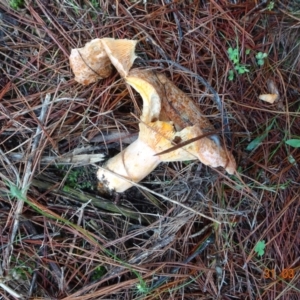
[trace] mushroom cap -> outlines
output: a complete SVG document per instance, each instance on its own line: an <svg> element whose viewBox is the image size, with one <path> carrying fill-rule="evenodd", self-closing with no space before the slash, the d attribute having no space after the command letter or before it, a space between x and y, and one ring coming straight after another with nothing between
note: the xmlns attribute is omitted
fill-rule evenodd
<svg viewBox="0 0 300 300"><path fill-rule="evenodd" d="M81 48L73 49L71 50L71 54L69 58L71 68L75 76L75 80L83 85L87 85L91 83L95 82L100 79L106 78L111 75L112 71L112 67L111 62L102 44L101 39L94 39Z"/></svg>
<svg viewBox="0 0 300 300"><path fill-rule="evenodd" d="M160 120L172 120L175 125L177 130L185 128L188 126L198 125L200 128L213 131L214 128L205 115L201 112L200 108L196 105L192 99L191 99L163 74L157 74L157 77L161 85L163 85L164 95L162 102L162 106L161 115Z"/></svg>
<svg viewBox="0 0 300 300"><path fill-rule="evenodd" d="M137 40L121 39L103 38L101 41L106 52L111 62L117 70L122 77L126 77L129 71L132 66L134 61L137 57L135 53L135 48L138 41Z"/></svg>
<svg viewBox="0 0 300 300"><path fill-rule="evenodd" d="M231 153L219 145L214 142L214 140L208 137L204 137L200 139L168 153L158 155L161 161L167 162L176 161L199 160L206 165L213 167L223 166L229 174L233 174L236 169L236 163ZM140 126L140 131L139 138L149 145L157 153L159 153L174 146L174 144L184 142L203 135L204 133L198 125L189 126L178 132L175 131L171 123L158 121L146 125L141 123Z"/></svg>
<svg viewBox="0 0 300 300"><path fill-rule="evenodd" d="M75 75L75 80L83 85L87 85L101 79L106 78L112 74L112 63L123 78L127 75L136 57L135 53L136 41L125 39L116 40L111 38L98 39L98 38L91 41L81 48L71 50L71 54L69 58L71 68Z"/></svg>
<svg viewBox="0 0 300 300"><path fill-rule="evenodd" d="M220 166L224 168L229 174L234 174L236 171L236 162L231 152L224 147L215 142L213 138L204 137L191 144L194 147L189 151L195 154L200 161L204 164L215 168ZM204 131L198 125L194 125L191 131L191 135L194 135L194 137L199 137L204 135Z"/></svg>

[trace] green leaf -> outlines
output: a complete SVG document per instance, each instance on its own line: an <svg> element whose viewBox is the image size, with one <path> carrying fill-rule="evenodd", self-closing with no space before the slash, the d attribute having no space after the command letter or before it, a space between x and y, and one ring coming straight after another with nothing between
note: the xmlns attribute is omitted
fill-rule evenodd
<svg viewBox="0 0 300 300"><path fill-rule="evenodd" d="M290 146L296 148L300 148L300 139L289 139L291 140L287 140L285 143Z"/></svg>
<svg viewBox="0 0 300 300"><path fill-rule="evenodd" d="M64 185L62 190L65 192L69 192L70 191L70 187L66 185Z"/></svg>
<svg viewBox="0 0 300 300"><path fill-rule="evenodd" d="M229 79L231 82L234 78L234 71L233 70L229 70L228 80Z"/></svg>
<svg viewBox="0 0 300 300"><path fill-rule="evenodd" d="M228 48L227 52L229 56L229 58L234 64L238 64L239 62L239 55L238 50L237 48L233 49L231 46L230 48Z"/></svg>
<svg viewBox="0 0 300 300"><path fill-rule="evenodd" d="M258 52L255 57L256 57L257 61L257 63L260 67L261 66L264 64L264 59L269 55L266 53Z"/></svg>
<svg viewBox="0 0 300 300"><path fill-rule="evenodd" d="M259 256L263 256L263 255L265 252L265 241L263 240L261 241L259 241L256 245L254 249L254 250L257 254Z"/></svg>
<svg viewBox="0 0 300 300"><path fill-rule="evenodd" d="M107 273L106 268L103 266L98 266L94 271L92 275L92 278L95 282L95 280L99 280L101 277Z"/></svg>
<svg viewBox="0 0 300 300"><path fill-rule="evenodd" d="M297 163L293 156L291 155L289 155L288 158L289 162L293 165L296 166L297 164Z"/></svg>
<svg viewBox="0 0 300 300"><path fill-rule="evenodd" d="M245 53L247 54L245 55L249 55L251 51L251 49L246 49Z"/></svg>
<svg viewBox="0 0 300 300"><path fill-rule="evenodd" d="M259 136L249 143L246 149L247 151L251 151L258 147L265 138L266 136L266 134Z"/></svg>
<svg viewBox="0 0 300 300"><path fill-rule="evenodd" d="M24 0L11 0L9 3L9 4L11 7L12 8L16 10L17 10L23 7L24 5Z"/></svg>
<svg viewBox="0 0 300 300"><path fill-rule="evenodd" d="M232 56L233 50L233 48L231 46L230 49L229 47L227 51L230 57L231 54Z"/></svg>
<svg viewBox="0 0 300 300"><path fill-rule="evenodd" d="M243 74L247 72L249 72L249 68L248 70L247 68L243 66L243 67L239 69L239 74Z"/></svg>
<svg viewBox="0 0 300 300"><path fill-rule="evenodd" d="M264 64L264 60L263 59L259 59L258 61L257 59L257 63L259 66L263 66Z"/></svg>
<svg viewBox="0 0 300 300"><path fill-rule="evenodd" d="M236 71L237 69L238 74L243 74L250 71L248 70L250 69L246 69L248 68L244 65L236 65L235 68Z"/></svg>
<svg viewBox="0 0 300 300"><path fill-rule="evenodd" d="M258 52L255 57L257 58L255 59L262 59L262 52Z"/></svg>
<svg viewBox="0 0 300 300"><path fill-rule="evenodd" d="M269 11L273 10L275 5L274 1L270 1L270 2L267 7L267 8Z"/></svg>

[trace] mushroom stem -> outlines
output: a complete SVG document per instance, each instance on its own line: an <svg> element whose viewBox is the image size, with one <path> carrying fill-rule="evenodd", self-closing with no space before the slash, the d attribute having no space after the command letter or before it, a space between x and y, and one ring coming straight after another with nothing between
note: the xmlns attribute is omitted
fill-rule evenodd
<svg viewBox="0 0 300 300"><path fill-rule="evenodd" d="M155 156L155 151L144 141L139 138L131 144L125 149L114 157L108 160L104 167L98 170L97 176L102 187L101 189L107 192L115 191L118 192L123 192L134 185L129 181L138 182L140 181L156 168L160 161L159 157ZM121 178L125 176L125 180ZM119 174L115 175L114 173Z"/></svg>

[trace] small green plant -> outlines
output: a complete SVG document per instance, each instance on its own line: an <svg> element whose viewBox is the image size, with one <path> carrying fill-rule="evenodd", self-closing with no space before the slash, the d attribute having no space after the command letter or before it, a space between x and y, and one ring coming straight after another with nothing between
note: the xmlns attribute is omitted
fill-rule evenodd
<svg viewBox="0 0 300 300"><path fill-rule="evenodd" d="M261 241L259 241L256 245L254 249L254 250L257 254L259 256L263 256L265 252L265 241L263 240Z"/></svg>
<svg viewBox="0 0 300 300"><path fill-rule="evenodd" d="M12 274L15 279L18 279L27 280L30 275L31 277L34 271L30 266L17 266L19 267L14 267L12 271Z"/></svg>
<svg viewBox="0 0 300 300"><path fill-rule="evenodd" d="M239 53L238 48L234 48L234 50L231 46L227 51L229 56L229 58L233 63L233 64L237 65L235 64L239 64Z"/></svg>
<svg viewBox="0 0 300 300"><path fill-rule="evenodd" d="M88 3L83 5L83 10L87 11L88 10L90 15L92 19L92 20L96 21L98 16L98 12L100 8L100 5L99 0L90 0Z"/></svg>
<svg viewBox="0 0 300 300"><path fill-rule="evenodd" d="M73 9L76 15L79 16L81 7L76 5L78 4L76 2L76 4L72 2L74 1L68 1L70 2L67 2L69 6Z"/></svg>
<svg viewBox="0 0 300 300"><path fill-rule="evenodd" d="M270 1L268 5L267 4L267 9L270 11L274 9L275 4L274 1Z"/></svg>
<svg viewBox="0 0 300 300"><path fill-rule="evenodd" d="M249 70L246 65L240 64L239 49L230 47L227 51L229 58L232 62L234 64L234 68L237 72L239 74L243 74L247 72L249 72ZM233 70L229 70L229 73L228 78L231 82L234 78L234 72ZM247 50L249 50L248 48Z"/></svg>
<svg viewBox="0 0 300 300"><path fill-rule="evenodd" d="M104 266L98 266L94 271L92 276L92 280L95 281L96 281L101 279L103 275L105 275L107 271L106 270Z"/></svg>
<svg viewBox="0 0 300 300"><path fill-rule="evenodd" d="M234 78L234 71L233 70L229 70L228 80L229 79L231 82Z"/></svg>
<svg viewBox="0 0 300 300"><path fill-rule="evenodd" d="M145 281L144 280L139 278L140 281L136 286L138 293L138 294L142 294L144 295L148 294L151 290L151 288L148 288L148 287Z"/></svg>
<svg viewBox="0 0 300 300"><path fill-rule="evenodd" d="M28 280L28 277L31 277L34 272L34 263L31 259L31 258L26 259L26 261L23 261L23 259L12 255L11 260L12 266L13 266L9 271L9 273L14 279L18 280L20 279L24 280Z"/></svg>
<svg viewBox="0 0 300 300"><path fill-rule="evenodd" d="M99 1L97 0L91 0L91 2L92 6L96 9L99 8Z"/></svg>
<svg viewBox="0 0 300 300"><path fill-rule="evenodd" d="M137 294L142 295L140 294L145 295L146 295L151 292L152 289L148 287L147 283L146 282L143 278L138 272L134 271L134 273L138 279L139 282L136 285Z"/></svg>
<svg viewBox="0 0 300 300"><path fill-rule="evenodd" d="M58 169L62 170L62 175L67 177L66 178L65 185L71 187L69 188L80 189L93 189L94 186L88 173L84 167L79 167L68 170L70 168L66 166L59 166Z"/></svg>
<svg viewBox="0 0 300 300"><path fill-rule="evenodd" d="M244 65L239 65L241 64L237 65L236 64L235 69L238 73L239 74L243 74L250 71L248 70L250 69L246 69L248 68Z"/></svg>
<svg viewBox="0 0 300 300"><path fill-rule="evenodd" d="M264 64L264 59L269 55L266 53L258 52L255 57L256 57L257 63L259 66L263 66Z"/></svg>
<svg viewBox="0 0 300 300"><path fill-rule="evenodd" d="M66 183L72 187L72 188L76 188L77 186L77 182L79 181L78 178L80 175L80 174L79 170L73 170L69 171L67 176Z"/></svg>
<svg viewBox="0 0 300 300"><path fill-rule="evenodd" d="M24 7L24 0L11 0L9 3L10 7L15 10L17 10L23 7Z"/></svg>

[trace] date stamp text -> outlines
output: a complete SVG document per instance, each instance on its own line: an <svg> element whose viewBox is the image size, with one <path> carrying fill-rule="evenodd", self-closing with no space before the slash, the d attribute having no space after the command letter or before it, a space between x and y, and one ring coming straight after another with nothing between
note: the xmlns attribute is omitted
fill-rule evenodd
<svg viewBox="0 0 300 300"><path fill-rule="evenodd" d="M263 273L263 277L266 279L271 279L275 280L277 276L278 275L282 278L285 279L293 279L295 275L295 270L290 268L286 268L288 269L284 269L278 274L279 273L274 269L265 269Z"/></svg>

